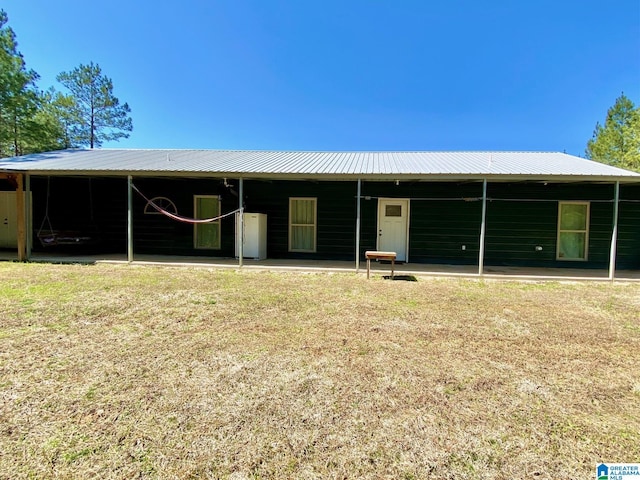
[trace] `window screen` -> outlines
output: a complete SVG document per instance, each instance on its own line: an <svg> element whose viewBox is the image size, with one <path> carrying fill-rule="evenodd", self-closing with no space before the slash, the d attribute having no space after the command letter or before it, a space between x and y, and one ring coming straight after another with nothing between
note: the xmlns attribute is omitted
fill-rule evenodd
<svg viewBox="0 0 640 480"><path fill-rule="evenodd" d="M291 251L298 251L315 252L316 248L316 198L290 198L290 232L289 245Z"/></svg>
<svg viewBox="0 0 640 480"><path fill-rule="evenodd" d="M557 254L557 258L565 260L587 260L588 240L589 210L589 203L559 203L559 210L558 247Z"/></svg>
<svg viewBox="0 0 640 480"><path fill-rule="evenodd" d="M221 241L221 226L220 219L214 222L194 225L194 243L195 248L210 249L220 249ZM194 201L195 219L201 219L214 218L220 215L220 204L219 197L215 196L195 196Z"/></svg>

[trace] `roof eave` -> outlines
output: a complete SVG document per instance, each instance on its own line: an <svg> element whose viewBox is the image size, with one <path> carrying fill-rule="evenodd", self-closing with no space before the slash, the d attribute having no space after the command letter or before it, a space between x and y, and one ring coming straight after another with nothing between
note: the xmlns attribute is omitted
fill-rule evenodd
<svg viewBox="0 0 640 480"><path fill-rule="evenodd" d="M155 171L143 170L117 171L111 170L41 170L31 171L27 169L5 169L1 172L14 174L19 173L40 176L92 176L115 177L163 177L186 178L234 178L276 180L299 180L354 181L360 180L367 181L481 181L486 180L495 182L516 181L565 182L569 183L582 182L601 182L640 183L640 175L590 175L526 174L460 173L451 174L445 173L420 174L416 173L389 174L375 173L353 173L331 174L296 172L291 173L281 172L251 172L167 171L159 170Z"/></svg>

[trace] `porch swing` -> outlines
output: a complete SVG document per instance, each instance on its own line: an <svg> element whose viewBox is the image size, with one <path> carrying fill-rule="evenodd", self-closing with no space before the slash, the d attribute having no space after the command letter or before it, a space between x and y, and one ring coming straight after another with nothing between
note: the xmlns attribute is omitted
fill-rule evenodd
<svg viewBox="0 0 640 480"><path fill-rule="evenodd" d="M49 215L50 193L50 177L47 177L46 197L45 206L45 213L36 236L43 247L66 246L79 246L94 245L98 242L98 238L95 232L96 231L94 215L92 186L91 180L89 177L89 203L90 221L94 228L94 234L92 235L86 232L81 232L73 230L57 230L53 228Z"/></svg>

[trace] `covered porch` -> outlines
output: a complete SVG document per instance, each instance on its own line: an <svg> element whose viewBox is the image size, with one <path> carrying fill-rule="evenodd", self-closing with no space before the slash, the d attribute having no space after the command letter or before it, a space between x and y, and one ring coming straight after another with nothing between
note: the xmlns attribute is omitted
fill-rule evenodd
<svg viewBox="0 0 640 480"><path fill-rule="evenodd" d="M241 268L364 271L364 252L373 250L397 253L399 274L463 275L471 277L508 276L544 278L590 278L610 280L631 277L640 269L640 180L637 174L559 154L531 153L418 153L310 154L296 152L98 151L67 151L7 162L21 184L5 186L23 200L10 202L18 218L18 260L87 263L104 261ZM258 254L244 253L245 219L241 213L266 217L266 228L256 229L250 238L265 244ZM373 263L374 274L391 270L383 263ZM278 163L267 168L261 163L275 157ZM319 170L320 158L329 162ZM266 258L257 262L244 257Z"/></svg>

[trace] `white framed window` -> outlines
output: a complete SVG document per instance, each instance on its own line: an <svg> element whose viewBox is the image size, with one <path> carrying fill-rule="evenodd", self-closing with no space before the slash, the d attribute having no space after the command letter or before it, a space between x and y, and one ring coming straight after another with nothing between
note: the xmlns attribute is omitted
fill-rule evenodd
<svg viewBox="0 0 640 480"><path fill-rule="evenodd" d="M194 224L194 248L199 249L221 249L221 221L219 220L209 223ZM194 218L199 219L215 218L220 215L221 209L221 204L219 196L203 195L194 195Z"/></svg>
<svg viewBox="0 0 640 480"><path fill-rule="evenodd" d="M305 197L293 197L289 199L289 251L294 252L316 252L317 217L317 198Z"/></svg>
<svg viewBox="0 0 640 480"><path fill-rule="evenodd" d="M559 202L558 217L557 260L580 261L584 261L588 259L589 228L590 206L590 202Z"/></svg>

